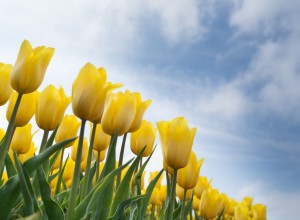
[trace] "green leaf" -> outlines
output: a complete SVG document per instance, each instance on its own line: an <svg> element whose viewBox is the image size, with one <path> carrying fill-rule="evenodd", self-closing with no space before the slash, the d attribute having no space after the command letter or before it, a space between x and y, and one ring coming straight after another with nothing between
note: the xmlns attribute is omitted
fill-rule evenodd
<svg viewBox="0 0 300 220"><path fill-rule="evenodd" d="M219 214L216 220L221 220L221 218L223 214L225 208L223 208Z"/></svg>
<svg viewBox="0 0 300 220"><path fill-rule="evenodd" d="M70 143L76 139L77 138L70 138L72 139L68 139L54 145L44 150L43 152L36 156L26 161L23 166L27 171L30 174L32 174L39 166L49 159L52 154L61 149L69 143ZM48 144L49 140L47 143Z"/></svg>
<svg viewBox="0 0 300 220"><path fill-rule="evenodd" d="M17 172L13 163L8 153L6 153L5 162L5 166L8 177L9 178L17 174Z"/></svg>
<svg viewBox="0 0 300 220"><path fill-rule="evenodd" d="M38 180L41 194L42 199L47 216L49 220L64 220L64 215L63 211L57 202L54 201L51 197L51 191L49 183L46 180L45 174L42 168L40 166L37 171L38 176Z"/></svg>
<svg viewBox="0 0 300 220"><path fill-rule="evenodd" d="M143 219L146 213L147 207L150 200L151 195L154 188L157 182L162 174L164 170L162 169L157 175L149 184L146 191L145 195L146 195L142 201L143 201L142 204L141 210L140 212L139 219Z"/></svg>
<svg viewBox="0 0 300 220"><path fill-rule="evenodd" d="M55 190L55 194L54 192L55 195L59 193L61 188L62 179L63 175L67 162L67 161L69 157L66 159L66 161L62 168L59 172L59 174Z"/></svg>
<svg viewBox="0 0 300 220"><path fill-rule="evenodd" d="M182 207L182 203L180 203L176 208L173 213L173 219L177 219L180 215L180 214Z"/></svg>
<svg viewBox="0 0 300 220"><path fill-rule="evenodd" d="M138 203L136 202L144 198L144 195L138 195L134 197L132 197L120 203L117 208L116 211L113 216L109 217L110 220L117 220L126 219L124 213L125 208L133 203Z"/></svg>
<svg viewBox="0 0 300 220"><path fill-rule="evenodd" d="M193 195L192 195L188 202L186 204L184 208L184 219L185 217L186 216L187 216L189 212L192 207L193 197Z"/></svg>

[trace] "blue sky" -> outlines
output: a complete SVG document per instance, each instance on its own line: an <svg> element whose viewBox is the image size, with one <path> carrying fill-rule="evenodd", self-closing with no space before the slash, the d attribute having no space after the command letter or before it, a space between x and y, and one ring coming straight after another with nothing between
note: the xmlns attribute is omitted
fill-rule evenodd
<svg viewBox="0 0 300 220"><path fill-rule="evenodd" d="M86 1L52 1L47 3L31 0L25 2L21 1L1 1L0 14L0 62L14 63L20 44L26 38L34 45L45 45L55 47L56 51L41 88L50 83L63 86L70 94L72 82L81 67L87 62L91 62L97 66L103 66L107 69L108 79L114 82L123 82L125 88L141 92L143 97L152 99L153 103L144 117L153 122L161 120L169 120L178 116L185 116L191 125L198 128L194 149L199 157L204 157L205 161L201 173L213 179L213 185L234 198L240 199L245 195L253 196L255 202L268 204L268 219L293 219L300 204L300 135L300 117L299 113L300 103L300 51L299 0L227 0L223 1L209 0L179 0L125 1L118 0ZM161 156L158 148L152 167L157 168ZM0 110L2 119L6 111L2 106Z"/></svg>

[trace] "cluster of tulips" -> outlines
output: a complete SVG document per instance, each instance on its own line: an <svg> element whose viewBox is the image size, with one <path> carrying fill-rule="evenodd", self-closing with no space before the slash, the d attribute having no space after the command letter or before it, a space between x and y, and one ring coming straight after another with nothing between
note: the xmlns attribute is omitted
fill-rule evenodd
<svg viewBox="0 0 300 220"><path fill-rule="evenodd" d="M139 92L114 92L115 89L120 88L122 84L108 82L105 69L95 67L91 62L83 66L72 86L72 97L67 96L63 88L50 85L38 93L38 88L42 82L49 63L54 53L54 49L43 46L33 48L26 39L21 45L17 59L14 65L0 63L0 106L8 102L6 113L8 124L6 131L0 128L0 219L18 219L24 217L30 219L144 219L251 219L262 220L266 219L266 206L259 204L252 205L252 200L249 196L238 202L213 188L210 181L205 176L199 176L200 169L204 160L198 158L192 149L196 128L190 128L185 118L179 117L169 121L159 121L155 126L150 122L142 119L152 100L142 100ZM150 172L148 184L144 187L145 169L155 150L156 127L159 133L163 158L161 171ZM36 124L44 133L38 147L34 144L31 120L34 115ZM136 155L131 160L123 162L126 138L130 132L130 150ZM116 152L117 141L119 136L123 137L120 152ZM65 111L71 102L74 115L65 115ZM88 121L90 128L90 135L86 139L85 128ZM65 149L71 146L71 154L67 155ZM163 178L165 185L161 184Z"/></svg>

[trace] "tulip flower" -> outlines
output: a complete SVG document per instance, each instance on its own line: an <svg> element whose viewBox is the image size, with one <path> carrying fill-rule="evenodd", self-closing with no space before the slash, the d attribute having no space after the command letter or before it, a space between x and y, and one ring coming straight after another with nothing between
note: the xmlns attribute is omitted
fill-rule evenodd
<svg viewBox="0 0 300 220"><path fill-rule="evenodd" d="M14 124L17 127L22 127L29 123L35 112L35 108L36 100L38 96L38 91L34 91L34 92L27 94L23 95L20 103L16 117ZM14 91L10 97L9 102L6 113L6 117L8 121L10 121L12 114L17 98L18 94Z"/></svg>
<svg viewBox="0 0 300 220"><path fill-rule="evenodd" d="M1 128L0 129L0 142L2 140L5 135L5 130Z"/></svg>
<svg viewBox="0 0 300 220"><path fill-rule="evenodd" d="M103 131L108 134L112 136L118 131L118 135L120 136L124 134L129 130L132 123L134 119L136 111L136 99L135 95L127 90L125 93L121 92L108 94L106 101L103 115L101 123Z"/></svg>
<svg viewBox="0 0 300 220"><path fill-rule="evenodd" d="M159 199L163 205L164 202L165 203L167 196L167 186L165 185L161 185L159 189Z"/></svg>
<svg viewBox="0 0 300 220"><path fill-rule="evenodd" d="M159 171L153 171L151 173L150 171L149 179L149 183L151 181L158 175ZM156 186L159 190L160 188L162 179L164 175L162 174L159 178L156 184Z"/></svg>
<svg viewBox="0 0 300 220"><path fill-rule="evenodd" d="M134 119L132 123L128 132L133 132L137 131L140 127L142 122L143 116L145 112L150 105L152 101L150 100L142 101L142 99L140 93L136 92L132 94L134 94L136 98L136 111Z"/></svg>
<svg viewBox="0 0 300 220"><path fill-rule="evenodd" d="M37 124L40 128L46 131L50 131L55 129L61 122L63 118L64 114L65 111L71 100L71 98L66 96L64 91L62 87L59 87L59 89L56 89L53 85L49 85L40 93L36 103L36 112L35 116Z"/></svg>
<svg viewBox="0 0 300 220"><path fill-rule="evenodd" d="M252 206L253 210L253 219L256 220L265 220L267 219L266 214L266 208L268 208L264 205L260 204L256 204Z"/></svg>
<svg viewBox="0 0 300 220"><path fill-rule="evenodd" d="M204 190L209 188L211 181L210 181L204 176L199 176L197 184L194 189L195 196L196 196L200 199L202 194Z"/></svg>
<svg viewBox="0 0 300 220"><path fill-rule="evenodd" d="M193 190L189 189L191 190L187 190L183 188L178 185L176 187L176 194L178 198L182 201L184 200L187 201L191 198ZM186 192L185 198L184 199L184 194L185 190Z"/></svg>
<svg viewBox="0 0 300 220"><path fill-rule="evenodd" d="M86 138L84 138L82 148L82 153L81 162L86 160L88 153L88 142ZM71 157L73 161L76 161L77 152L78 144L79 140L77 138L72 146Z"/></svg>
<svg viewBox="0 0 300 220"><path fill-rule="evenodd" d="M0 106L4 105L8 100L13 90L12 89L10 83L10 75L12 67L12 65L8 64L6 64L0 63Z"/></svg>
<svg viewBox="0 0 300 220"><path fill-rule="evenodd" d="M197 212L201 211L200 210L200 199L199 199L195 196L193 196L193 201L192 205L194 210Z"/></svg>
<svg viewBox="0 0 300 220"><path fill-rule="evenodd" d="M238 204L235 200L230 198L225 194L221 194L222 199L223 197L224 208L223 215L233 216L234 214L234 207L238 205Z"/></svg>
<svg viewBox="0 0 300 220"><path fill-rule="evenodd" d="M60 168L60 161L62 156L62 152L60 151L56 158L52 167L52 170L55 170ZM56 155L54 154L52 157L53 157Z"/></svg>
<svg viewBox="0 0 300 220"><path fill-rule="evenodd" d="M45 73L52 57L54 52L54 48L48 48L44 46L39 46L33 49L31 45L27 40L24 40L20 48L18 56L16 61L12 69L10 80L12 88L21 94L31 93L38 89L44 78Z"/></svg>
<svg viewBox="0 0 300 220"><path fill-rule="evenodd" d="M62 121L58 128L55 138L56 143L58 143L65 140L76 137L77 135L77 133L81 123L78 120L74 115L66 115L62 120ZM72 142L68 144L64 147L69 147L73 145L75 143L73 142Z"/></svg>
<svg viewBox="0 0 300 220"><path fill-rule="evenodd" d="M130 145L132 152L137 156L146 145L145 151L144 149L142 156L144 157L148 157L151 153L152 152L155 139L156 135L156 130L152 123L144 120L143 121L140 128L136 131L132 133L131 134Z"/></svg>
<svg viewBox="0 0 300 220"><path fill-rule="evenodd" d="M179 169L185 167L188 163L190 156L192 148L194 137L196 132L196 128L190 129L185 118L181 117L176 118L169 122L165 121L158 122L157 125L160 134L160 138L162 147L163 156L168 166L172 167L174 169Z"/></svg>
<svg viewBox="0 0 300 220"><path fill-rule="evenodd" d="M100 151L96 151L94 150L93 152L97 162L99 163L104 161L104 160L106 156L106 151L108 150Z"/></svg>
<svg viewBox="0 0 300 220"><path fill-rule="evenodd" d="M63 179L66 181L68 180L72 180L73 176L74 169L75 167L75 163L72 159L68 158L65 162L66 163L65 168L63 175Z"/></svg>
<svg viewBox="0 0 300 220"><path fill-rule="evenodd" d="M244 197L241 203L242 205L248 207L249 211L250 210L252 205L253 199L253 198L247 196L245 197Z"/></svg>
<svg viewBox="0 0 300 220"><path fill-rule="evenodd" d="M234 214L234 216L235 220L248 220L249 218L249 211L248 207L243 205L244 204L241 204L237 206L233 209L235 209Z"/></svg>
<svg viewBox="0 0 300 220"><path fill-rule="evenodd" d="M177 184L181 186L182 188L187 189L192 189L197 185L199 174L200 169L203 163L204 159L197 161L197 157L195 153L192 150L191 155L187 166L183 168L178 170Z"/></svg>
<svg viewBox="0 0 300 220"><path fill-rule="evenodd" d="M200 204L200 210L201 216L205 217L207 219L211 219L217 217L220 213L224 207L223 200L218 191L219 190L213 189L207 189L206 191L205 189L201 197Z"/></svg>
<svg viewBox="0 0 300 220"><path fill-rule="evenodd" d="M82 67L77 77L73 83L72 88L72 106L74 114L78 117L83 120L88 120L94 123L100 123L102 116L105 102L107 94L110 90L117 88L121 86L121 84L112 84L106 82L106 70L102 67L97 69L93 64L88 63Z"/></svg>
<svg viewBox="0 0 300 220"><path fill-rule="evenodd" d="M97 124L95 135L93 146L93 149L96 151L103 151L107 149L109 145L111 137L111 136L103 132L103 130L101 124Z"/></svg>
<svg viewBox="0 0 300 220"><path fill-rule="evenodd" d="M152 204L154 206L161 206L162 204L162 203L159 197L159 189L156 187L154 187L154 188L151 195L150 200L150 204Z"/></svg>
<svg viewBox="0 0 300 220"><path fill-rule="evenodd" d="M3 172L2 180L0 182L3 181L3 184L7 182L8 178L7 172Z"/></svg>
<svg viewBox="0 0 300 220"><path fill-rule="evenodd" d="M15 150L17 153L18 154L23 154L27 152L30 148L32 142L32 138L31 129L32 128L31 124L27 124L26 126L22 127L17 127L14 133L10 146L11 150Z"/></svg>
<svg viewBox="0 0 300 220"><path fill-rule="evenodd" d="M18 156L21 163L23 163L27 161L29 159L33 157L37 149L38 148L35 148L34 142L32 142L29 149L26 153L22 154L19 154Z"/></svg>

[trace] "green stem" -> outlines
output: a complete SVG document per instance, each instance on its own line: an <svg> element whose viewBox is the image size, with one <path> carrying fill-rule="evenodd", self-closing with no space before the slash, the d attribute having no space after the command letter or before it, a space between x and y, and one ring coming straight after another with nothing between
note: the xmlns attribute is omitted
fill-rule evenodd
<svg viewBox="0 0 300 220"><path fill-rule="evenodd" d="M171 186L170 202L169 206L168 219L171 220L173 219L173 215L175 203L176 191L177 174L178 169L174 169Z"/></svg>
<svg viewBox="0 0 300 220"><path fill-rule="evenodd" d="M96 168L96 183L98 181L100 169L100 165L101 151L97 151L97 155Z"/></svg>
<svg viewBox="0 0 300 220"><path fill-rule="evenodd" d="M118 167L122 166L123 162L123 158L124 154L125 146L127 134L126 132L123 137L121 148L120 154L119 157ZM117 177L117 182L116 187L117 189L120 183L121 177L121 173L119 173Z"/></svg>
<svg viewBox="0 0 300 220"><path fill-rule="evenodd" d="M48 137L49 133L49 131L44 130L42 139L40 147L39 153L43 152L45 149L44 149L47 142Z"/></svg>
<svg viewBox="0 0 300 220"><path fill-rule="evenodd" d="M80 166L82 154L82 150L84 135L84 129L86 121L87 120L82 120L78 145L74 172L71 189L69 198L69 202L68 207L66 219L69 220L73 220L74 218L75 213L76 199L78 188L79 183L80 179Z"/></svg>
<svg viewBox="0 0 300 220"><path fill-rule="evenodd" d="M59 167L59 172L61 172L62 168L63 160L64 152L65 148L63 148L61 154L60 162Z"/></svg>
<svg viewBox="0 0 300 220"><path fill-rule="evenodd" d="M151 215L151 219L154 220L155 220L155 206L156 205L152 204Z"/></svg>
<svg viewBox="0 0 300 220"><path fill-rule="evenodd" d="M180 217L180 220L183 220L184 218L184 210L185 206L186 196L187 191L188 190L184 189L184 195L182 205Z"/></svg>
<svg viewBox="0 0 300 220"><path fill-rule="evenodd" d="M81 202L84 199L88 191L88 184L90 173L91 164L93 149L94 142L96 130L97 124L95 123L93 123L92 134L91 133L90 143L86 165L85 175L83 181L82 191L81 196Z"/></svg>
<svg viewBox="0 0 300 220"><path fill-rule="evenodd" d="M0 180L2 180L2 176L4 168L5 157L11 143L12 138L14 133L15 128L14 124L19 106L21 101L22 96L23 95L19 93L10 119L6 132L6 134L2 143L2 145L0 148Z"/></svg>

